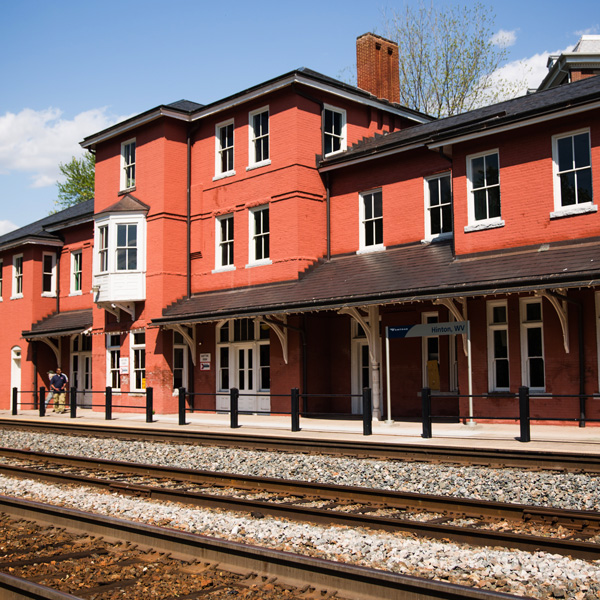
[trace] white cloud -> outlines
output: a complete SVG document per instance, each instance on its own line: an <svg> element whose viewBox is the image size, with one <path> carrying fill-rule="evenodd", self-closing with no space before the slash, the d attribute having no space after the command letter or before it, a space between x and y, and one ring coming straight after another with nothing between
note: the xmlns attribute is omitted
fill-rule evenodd
<svg viewBox="0 0 600 600"><path fill-rule="evenodd" d="M509 47L515 44L517 39L516 30L508 31L500 29L497 33L492 36L490 40L492 44L502 47Z"/></svg>
<svg viewBox="0 0 600 600"><path fill-rule="evenodd" d="M583 30L575 31L574 34L579 37L583 36L584 35L591 35L598 34L600 27L599 25L595 25L587 28Z"/></svg>
<svg viewBox="0 0 600 600"><path fill-rule="evenodd" d="M80 113L70 120L62 118L62 111L56 108L49 108L37 111L26 108L16 114L8 112L0 117L0 174L18 172L31 174L31 187L39 188L54 185L61 175L57 164L68 162L72 156L80 156L84 152L78 143L85 137L101 130L125 118L108 114L106 108L94 109Z"/></svg>
<svg viewBox="0 0 600 600"><path fill-rule="evenodd" d="M7 220L0 220L0 236L10 232L18 228L18 226Z"/></svg>

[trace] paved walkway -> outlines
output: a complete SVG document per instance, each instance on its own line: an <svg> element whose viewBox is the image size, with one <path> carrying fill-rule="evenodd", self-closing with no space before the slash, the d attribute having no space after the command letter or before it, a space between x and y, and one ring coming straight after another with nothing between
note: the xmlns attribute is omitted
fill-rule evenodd
<svg viewBox="0 0 600 600"><path fill-rule="evenodd" d="M372 436L362 436L362 420L300 418L301 432L291 432L291 421L289 416L266 415L239 415L239 429L229 428L229 414L187 413L185 426L178 426L178 415L155 415L153 423L145 423L145 414L113 412L113 419L106 422L104 412L78 408L76 422L79 426L89 422L95 425L134 427L234 433L256 435L348 440L384 443L395 443L436 446L473 447L595 454L600 455L600 426L590 426L581 428L576 425L531 425L531 442L523 443L518 441L520 431L518 423L512 424L478 423L471 425L459 423L432 423L433 438L423 440L421 423L403 422L372 422ZM24 420L56 422L73 422L68 413L61 415L50 412L42 420L36 411L25 411L14 417L10 411L0 410L0 420Z"/></svg>

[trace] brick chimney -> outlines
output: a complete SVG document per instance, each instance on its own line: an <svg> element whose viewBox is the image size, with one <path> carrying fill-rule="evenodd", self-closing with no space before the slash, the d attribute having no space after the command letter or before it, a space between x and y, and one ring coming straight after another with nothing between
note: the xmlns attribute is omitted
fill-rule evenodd
<svg viewBox="0 0 600 600"><path fill-rule="evenodd" d="M357 83L358 87L375 95L376 97L398 103L400 98L399 91L399 56L397 43L371 33L367 33L358 37L356 42L357 58Z"/></svg>

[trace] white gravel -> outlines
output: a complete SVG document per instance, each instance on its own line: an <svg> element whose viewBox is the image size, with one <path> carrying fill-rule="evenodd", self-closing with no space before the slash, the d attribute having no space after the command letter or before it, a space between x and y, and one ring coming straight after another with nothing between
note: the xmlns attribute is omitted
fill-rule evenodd
<svg viewBox="0 0 600 600"><path fill-rule="evenodd" d="M271 518L254 519L245 515L111 495L91 489L28 483L18 479L0 478L0 494L23 497L128 519L142 521L222 538L419 576L543 599L560 598L579 600L600 600L600 561L573 560L562 556L487 547L483 548L415 538L401 533L374 532L356 528L318 526ZM0 446L91 457L169 465L181 467L430 493L591 510L600 508L599 478L585 475L410 463L277 453L115 440L0 430Z"/></svg>

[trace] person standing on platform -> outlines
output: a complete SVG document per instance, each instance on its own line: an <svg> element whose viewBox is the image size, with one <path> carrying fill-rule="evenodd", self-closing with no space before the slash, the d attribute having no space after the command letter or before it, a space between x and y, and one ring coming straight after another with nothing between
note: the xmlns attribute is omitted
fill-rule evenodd
<svg viewBox="0 0 600 600"><path fill-rule="evenodd" d="M54 401L54 411L60 414L65 413L65 400L67 389L67 377L62 372L60 367L58 367L55 374L50 381L50 388L53 393Z"/></svg>

